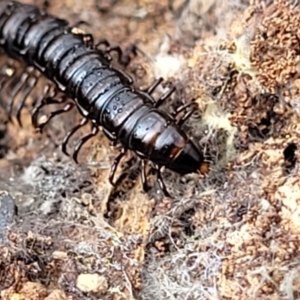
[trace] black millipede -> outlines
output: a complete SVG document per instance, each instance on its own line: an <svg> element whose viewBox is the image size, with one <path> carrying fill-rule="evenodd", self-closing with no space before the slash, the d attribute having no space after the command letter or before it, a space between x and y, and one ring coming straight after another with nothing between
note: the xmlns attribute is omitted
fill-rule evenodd
<svg viewBox="0 0 300 300"><path fill-rule="evenodd" d="M32 121L34 126L41 129L46 124L55 116L68 111L76 106L82 117L81 122L67 133L62 143L62 150L67 156L66 146L71 136L80 128L90 121L92 125L91 133L80 139L75 148L73 157L76 162L78 153L85 142L98 133L100 127L110 140L122 145L122 149L113 162L109 179L110 183L114 185L114 175L120 161L128 150L134 151L142 162L142 181L144 190L147 190L146 165L150 161L157 174L157 179L163 192L168 195L160 170L165 167L179 174L198 173L204 174L208 172L208 165L200 148L188 136L182 128L182 124L187 120L197 107L196 103L192 101L177 108L174 114L170 114L160 109L161 104L174 93L174 88L170 89L157 100L153 98L152 93L162 81L162 77L158 79L145 91L134 87L132 78L124 72L113 67L112 62L111 52L116 51L120 62L124 62L124 55L119 47L112 47L105 39L95 43L91 34L77 33L73 30L76 25L72 26L66 21L48 14L35 6L22 4L14 1L0 1L0 48L10 57L24 62L28 66L38 71L55 84L57 88L64 96L57 99L50 86L46 86L39 102L32 111ZM72 103L67 103L63 109L52 112L44 123L38 124L37 117L40 109L47 104L65 102L70 98ZM22 84L34 88L36 81L36 76L26 76L17 83L9 104L10 113L16 91L20 91ZM21 102L18 106L18 118L26 97L22 97Z"/></svg>

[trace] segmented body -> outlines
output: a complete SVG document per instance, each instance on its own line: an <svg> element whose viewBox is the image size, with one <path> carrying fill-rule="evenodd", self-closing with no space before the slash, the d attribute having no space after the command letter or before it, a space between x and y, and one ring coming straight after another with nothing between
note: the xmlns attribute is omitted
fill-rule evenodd
<svg viewBox="0 0 300 300"><path fill-rule="evenodd" d="M0 1L0 47L11 57L24 61L27 65L35 68L57 85L58 89L75 102L76 106L84 118L82 124L89 120L94 124L93 131L77 148L91 136L95 135L98 131L97 126L101 126L110 139L120 142L124 148L121 154L114 164L112 172L116 169L118 162L127 150L133 150L143 161L150 160L160 173L160 167L164 166L178 173L183 174L194 172L206 172L203 155L200 149L193 143L182 129L180 125L186 118L178 120L157 107L168 97L163 96L156 103L150 94L159 83L155 84L146 91L139 90L133 87L131 78L122 72L115 69L111 66L109 52L98 49L95 45L91 35L75 34L72 29L66 21L47 14L34 6L21 4L13 1ZM65 141L66 143L69 138L81 125L78 125L68 136ZM65 111L70 110L70 106Z"/></svg>

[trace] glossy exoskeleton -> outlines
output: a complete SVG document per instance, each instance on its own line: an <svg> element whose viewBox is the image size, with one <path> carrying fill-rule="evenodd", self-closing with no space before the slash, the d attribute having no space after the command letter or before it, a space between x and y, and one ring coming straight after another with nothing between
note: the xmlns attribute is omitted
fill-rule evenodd
<svg viewBox="0 0 300 300"><path fill-rule="evenodd" d="M86 141L97 134L101 125L104 132L111 140L121 143L123 147L120 153L113 163L109 180L113 185L115 171L121 159L128 150L134 151L142 160L142 181L145 190L147 186L145 169L147 161L151 161L157 171L159 184L163 191L167 193L160 171L163 166L180 174L208 172L208 165L205 161L201 150L187 135L182 129L182 124L193 112L196 106L194 102L180 106L173 116L158 108L173 93L174 89L170 90L155 101L151 94L161 82L162 78L157 79L147 90L134 89L132 79L125 73L112 67L110 52L117 51L121 63L124 57L119 47L111 47L105 39L95 44L92 35L74 32L74 26L70 26L67 21L49 15L35 6L22 4L14 1L0 1L0 46L10 57L21 60L41 73L57 85L57 89L66 96L56 100L50 88L46 86L40 102L34 109L32 117L33 124L41 129L46 124L56 115L63 113L77 107L83 118L80 123L67 133L62 145L63 150L67 155L66 146L71 136L89 121L93 122L90 134L82 138L76 146L73 156L76 162L79 150ZM45 105L51 103L62 103L68 99L74 100L62 109L52 112L44 124L38 124L37 117L39 110ZM19 91L22 85L28 84L28 77L18 83ZM25 98L19 106L18 116L24 104ZM34 87L36 80L31 80L30 87ZM105 50L100 49L99 45L106 46ZM14 103L12 96L10 107Z"/></svg>

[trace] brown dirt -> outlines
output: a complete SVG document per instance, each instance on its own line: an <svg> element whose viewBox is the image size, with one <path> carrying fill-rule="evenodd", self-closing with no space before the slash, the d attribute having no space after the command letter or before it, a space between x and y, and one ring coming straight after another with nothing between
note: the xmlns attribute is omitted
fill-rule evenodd
<svg viewBox="0 0 300 300"><path fill-rule="evenodd" d="M0 250L0 298L5 300L22 299L156 299L223 299L299 299L299 225L300 177L298 171L300 139L299 135L300 21L300 9L296 2L283 1L161 0L85 0L49 1L48 11L74 23L79 20L88 21L80 28L93 34L95 39L106 38L114 45L119 44L124 49L134 42L141 51L134 57L127 70L134 78L136 87L146 87L157 77L162 76L177 86L177 92L165 109L172 110L182 102L195 98L200 110L187 121L186 129L202 146L211 161L210 174L203 178L192 175L181 177L166 170L163 177L174 199L165 198L160 192L154 176L150 175L151 190L147 194L142 191L139 162L134 155L128 154L117 174L120 178L115 188L109 185L108 178L111 163L118 152L102 133L85 145L79 157L79 166L62 154L59 146L66 132L81 119L75 110L54 119L41 135L33 130L30 115L31 103L41 95L47 80L42 78L28 99L22 118L23 128L18 127L15 119L7 124L5 109L0 104L0 190L13 197L19 210L14 222L9 221ZM23 74L25 66L2 55L0 62L0 73L17 78ZM71 140L70 152L80 136L89 133L88 125ZM43 0L22 1L43 6ZM7 90L3 90L1 95L5 100Z"/></svg>

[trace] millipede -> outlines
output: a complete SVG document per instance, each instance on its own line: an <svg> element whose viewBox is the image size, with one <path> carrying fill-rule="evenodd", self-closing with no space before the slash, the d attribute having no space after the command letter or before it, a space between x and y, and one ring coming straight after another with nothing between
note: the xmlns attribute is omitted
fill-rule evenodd
<svg viewBox="0 0 300 300"><path fill-rule="evenodd" d="M63 96L57 98L50 85L46 85L40 99L34 106L32 113L32 122L34 127L41 130L53 117L68 111L76 107L82 117L81 121L67 133L62 142L62 151L68 156L67 144L76 131L91 121L91 132L79 140L74 149L73 158L76 163L78 154L84 143L98 134L100 128L111 141L122 146L119 154L115 159L111 167L109 181L113 186L116 169L127 151L132 151L141 159L142 165L141 174L143 189L148 191L146 168L149 161L156 172L159 185L165 195L169 195L163 180L161 172L163 167L182 175L190 173L206 174L209 170L209 166L200 147L188 136L182 128L183 123L190 117L197 107L194 101L179 106L174 113L168 113L160 108L163 102L171 96L175 89L171 88L156 100L152 95L155 90L162 82L162 77L156 80L146 89L140 89L135 87L132 79L127 73L112 66L112 52L117 52L119 63L128 64L128 60L119 46L111 47L107 40L94 41L93 35L72 30L81 22L72 26L66 21L57 17L53 16L33 5L24 4L14 1L0 1L0 49L11 58L24 62L28 68L32 68L33 72L24 74L13 88L8 105L10 115L15 96L25 85L26 89L17 106L17 118L20 123L20 114L29 93L36 85L37 77L33 74L36 70L47 78ZM40 124L38 120L39 112L43 106L55 103L65 103L64 107L49 114L46 121ZM1 87L5 84L0 80Z"/></svg>

